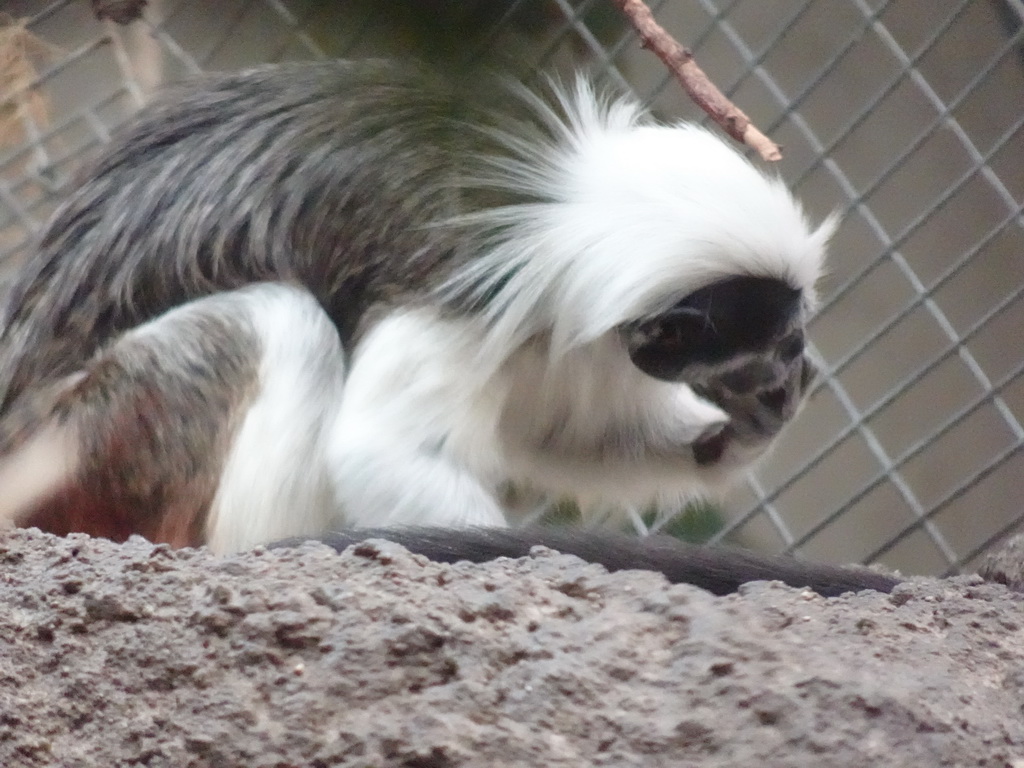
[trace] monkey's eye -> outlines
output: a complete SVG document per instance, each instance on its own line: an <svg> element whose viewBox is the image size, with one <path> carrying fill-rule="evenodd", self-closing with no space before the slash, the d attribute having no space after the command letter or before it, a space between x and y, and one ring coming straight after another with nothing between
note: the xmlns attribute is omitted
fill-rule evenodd
<svg viewBox="0 0 1024 768"><path fill-rule="evenodd" d="M779 344L779 355L783 361L790 362L803 354L805 347L805 343L803 331L798 329L787 335Z"/></svg>
<svg viewBox="0 0 1024 768"><path fill-rule="evenodd" d="M799 357L803 350L803 332L798 329L802 292L779 279L753 276L736 276L716 282L692 292L662 314L630 323L622 328L631 360L644 373L664 380L678 380L687 368L694 365L717 366L744 354L758 354L777 349L780 357L788 362Z"/></svg>
<svg viewBox="0 0 1024 768"><path fill-rule="evenodd" d="M674 308L668 312L655 318L637 323L627 329L626 341L631 359L640 370L655 378L666 379L675 379L687 365L706 356L708 352L716 346L717 332L707 315L699 309L684 306Z"/></svg>
<svg viewBox="0 0 1024 768"><path fill-rule="evenodd" d="M715 335L714 328L706 314L701 310L689 307L676 307L664 314L650 320L639 323L634 330L634 337L648 344L657 344L691 350L702 343L706 342Z"/></svg>

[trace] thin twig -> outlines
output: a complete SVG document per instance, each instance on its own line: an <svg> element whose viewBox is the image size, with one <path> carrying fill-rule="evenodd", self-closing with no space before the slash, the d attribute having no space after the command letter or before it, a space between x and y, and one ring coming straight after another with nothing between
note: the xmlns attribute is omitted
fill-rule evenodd
<svg viewBox="0 0 1024 768"><path fill-rule="evenodd" d="M782 158L781 148L753 125L750 119L717 88L695 61L692 52L677 41L656 21L649 7L641 0L613 0L640 34L643 47L655 53L675 76L693 101L733 138L755 149L764 161L775 162Z"/></svg>

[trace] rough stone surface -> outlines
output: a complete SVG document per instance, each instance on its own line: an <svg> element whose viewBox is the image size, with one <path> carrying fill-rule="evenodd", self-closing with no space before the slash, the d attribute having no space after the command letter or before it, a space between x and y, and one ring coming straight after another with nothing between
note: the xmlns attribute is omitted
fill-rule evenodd
<svg viewBox="0 0 1024 768"><path fill-rule="evenodd" d="M339 556L321 545L218 559L201 550L174 551L136 539L120 546L82 536L59 539L30 531L0 532L0 766L169 766L400 766L426 768L457 766L889 766L1024 767L1024 595L974 577L908 582L891 595L864 593L831 599L764 582L724 599L641 572L612 573L551 552L482 566L433 564L388 543L366 543Z"/></svg>

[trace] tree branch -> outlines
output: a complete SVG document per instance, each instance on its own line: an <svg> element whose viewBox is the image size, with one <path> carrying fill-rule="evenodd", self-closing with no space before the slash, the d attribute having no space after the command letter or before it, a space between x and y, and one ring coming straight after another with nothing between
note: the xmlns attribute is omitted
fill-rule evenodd
<svg viewBox="0 0 1024 768"><path fill-rule="evenodd" d="M732 137L756 150L764 161L773 162L780 160L782 156L781 148L753 125L749 118L716 87L695 61L692 52L683 46L658 24L646 3L641 0L613 0L640 34L643 47L655 53L675 76L693 101Z"/></svg>

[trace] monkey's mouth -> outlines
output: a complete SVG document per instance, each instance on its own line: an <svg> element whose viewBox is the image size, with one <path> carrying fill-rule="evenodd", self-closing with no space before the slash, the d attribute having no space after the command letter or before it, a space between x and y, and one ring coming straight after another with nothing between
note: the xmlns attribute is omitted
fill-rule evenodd
<svg viewBox="0 0 1024 768"><path fill-rule="evenodd" d="M793 417L818 374L818 369L808 357L802 355L788 368L781 384L741 391L729 385L736 380L734 372L713 377L705 383L692 385L697 394L715 404L728 414L731 419L721 429L696 441L692 446L693 457L698 466L710 466L721 462L730 446L735 444L744 448L766 448Z"/></svg>
<svg viewBox="0 0 1024 768"><path fill-rule="evenodd" d="M728 423L723 428L710 437L700 439L693 444L692 448L694 459L698 466L707 466L719 463L735 434Z"/></svg>

